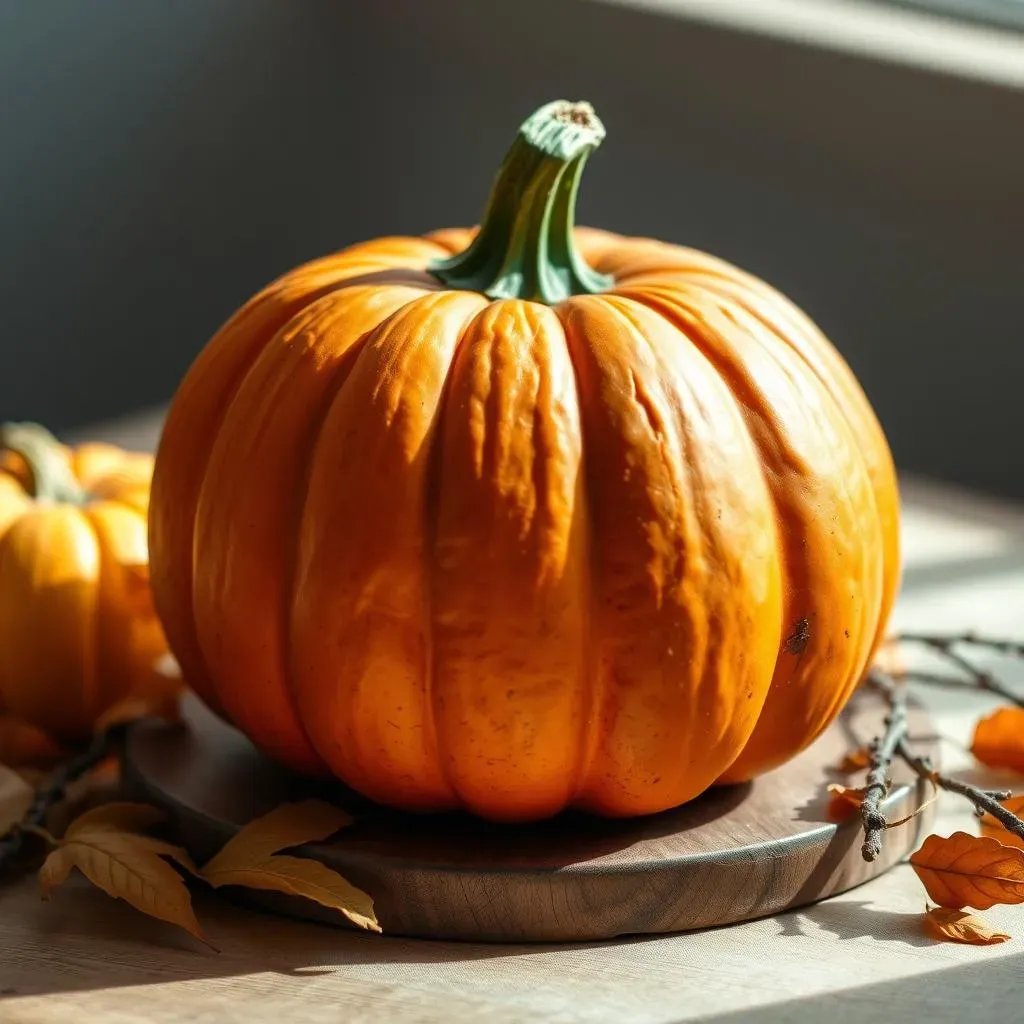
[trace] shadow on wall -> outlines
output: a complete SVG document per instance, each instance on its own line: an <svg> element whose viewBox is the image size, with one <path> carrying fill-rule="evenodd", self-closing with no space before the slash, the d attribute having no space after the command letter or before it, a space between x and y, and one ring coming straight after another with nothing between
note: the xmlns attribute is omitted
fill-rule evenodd
<svg viewBox="0 0 1024 1024"><path fill-rule="evenodd" d="M60 430L164 401L209 335L249 294L290 266L362 238L475 221L496 166L519 120L537 105L557 96L592 100L609 128L609 141L588 168L580 219L626 233L652 235L712 251L768 279L805 307L845 353L877 406L902 467L1022 497L1024 479L1006 466L1006 439L1022 432L1019 239L1024 230L1024 134L1006 128L1024 121L1024 94L844 57L588 0L524 0L511 6L469 0L332 2L114 0L99 6L55 0L0 7L0 87L7 98L0 169L1 298L7 321L0 343L0 410L5 418L36 418Z"/></svg>

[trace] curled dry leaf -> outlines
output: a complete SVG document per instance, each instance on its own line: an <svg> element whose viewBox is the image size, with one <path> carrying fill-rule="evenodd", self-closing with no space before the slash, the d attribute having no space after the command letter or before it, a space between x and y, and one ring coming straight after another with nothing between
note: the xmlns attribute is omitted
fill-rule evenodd
<svg viewBox="0 0 1024 1024"><path fill-rule="evenodd" d="M1024 902L1024 850L1001 844L992 838L973 836L963 832L957 832L947 838L931 835L910 858L910 862L929 895L940 906L961 910L967 907L983 911L996 904L1018 904Z"/></svg>
<svg viewBox="0 0 1024 1024"><path fill-rule="evenodd" d="M992 768L1004 768L1024 773L1024 708L1014 707L1000 708L977 723L971 746L971 752L980 763Z"/></svg>
<svg viewBox="0 0 1024 1024"><path fill-rule="evenodd" d="M926 934L939 940L976 945L990 945L1004 942L1012 938L1009 934L996 930L983 919L975 915L968 914L963 911L942 907L927 907L923 919L923 929Z"/></svg>
<svg viewBox="0 0 1024 1024"><path fill-rule="evenodd" d="M827 787L830 798L826 813L829 820L835 822L841 822L853 816L859 811L867 789L863 787L856 788L835 784L831 784Z"/></svg>
<svg viewBox="0 0 1024 1024"><path fill-rule="evenodd" d="M337 910L358 927L377 932L381 930L374 913L372 899L325 865L311 859L278 855L279 850L325 839L352 821L351 817L339 809L318 800L307 800L296 803L284 804L268 814L251 822L232 839L203 867L202 876L213 886L235 885L255 889L275 891L312 900L323 906Z"/></svg>
<svg viewBox="0 0 1024 1024"><path fill-rule="evenodd" d="M1008 831L997 818L987 812L981 818L980 826L983 835L994 839L1004 845L1024 848L1024 839ZM1018 794L999 802L1006 808L1019 817L1024 813L1024 794Z"/></svg>
<svg viewBox="0 0 1024 1024"><path fill-rule="evenodd" d="M145 805L113 802L88 811L74 821L43 864L39 875L44 899L49 898L55 888L64 882L75 867L92 883L112 897L122 899L144 913L180 927L201 941L205 942L191 906L191 896L180 875L162 857L170 857L190 870L196 870L183 850L140 832L164 819L161 811Z"/></svg>
<svg viewBox="0 0 1024 1024"><path fill-rule="evenodd" d="M6 834L10 828L21 820L33 800L34 790L18 773L0 764L0 836Z"/></svg>
<svg viewBox="0 0 1024 1024"><path fill-rule="evenodd" d="M0 764L15 768L29 767L38 769L52 767L68 757L68 753L45 733L36 727L17 718L7 715L0 715Z"/></svg>
<svg viewBox="0 0 1024 1024"><path fill-rule="evenodd" d="M845 754L843 758L835 768L835 771L844 774L852 774L859 771L867 769L871 760L871 754L870 750L867 746L863 746Z"/></svg>

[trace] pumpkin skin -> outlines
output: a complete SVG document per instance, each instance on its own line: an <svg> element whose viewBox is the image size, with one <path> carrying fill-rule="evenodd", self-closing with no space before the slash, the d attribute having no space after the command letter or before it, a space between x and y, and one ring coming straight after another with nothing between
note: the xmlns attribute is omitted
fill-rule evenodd
<svg viewBox="0 0 1024 1024"><path fill-rule="evenodd" d="M147 512L153 457L97 443L66 449L35 425L7 425L1 436L8 449L0 448L0 717L32 726L59 744L74 745L90 737L98 718L127 697L168 691L168 682L153 666L168 649L152 603L148 583ZM36 461L24 458L18 446L25 437Z"/></svg>
<svg viewBox="0 0 1024 1024"><path fill-rule="evenodd" d="M414 811L464 809L493 820L535 820L571 807L613 817L657 812L691 800L713 784L751 779L802 751L835 719L881 642L899 583L898 498L893 463L881 428L848 366L806 316L767 284L720 260L687 248L572 227L570 202L568 242L607 288L543 303L445 286L437 269L456 264L488 230L449 229L423 237L389 237L353 246L287 273L248 302L203 350L174 397L157 454L150 516L151 572L156 605L185 677L205 701L274 758L304 773L333 775L375 801Z"/></svg>

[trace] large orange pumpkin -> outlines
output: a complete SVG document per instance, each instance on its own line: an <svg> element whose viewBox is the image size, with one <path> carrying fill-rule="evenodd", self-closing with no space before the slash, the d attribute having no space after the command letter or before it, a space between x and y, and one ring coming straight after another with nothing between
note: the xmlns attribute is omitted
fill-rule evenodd
<svg viewBox="0 0 1024 1024"><path fill-rule="evenodd" d="M881 639L898 584L898 495L890 451L868 402L844 361L804 315L765 283L712 256L676 246L574 227L574 204L583 164L604 133L590 105L558 102L538 110L521 128L498 175L479 232L460 229L362 243L289 272L247 303L200 354L173 401L158 453L152 495L150 542L155 599L174 651L197 692L270 755L305 773L331 773L378 802L416 810L463 808L492 819L535 820L572 806L608 816L656 812L690 800L714 783L751 779L808 746L843 708Z"/></svg>
<svg viewBox="0 0 1024 1024"><path fill-rule="evenodd" d="M151 455L126 452L109 444L89 443L70 449L59 444L48 432L33 424L8 424L0 428L0 722L8 735L26 725L59 743L77 743L89 737L97 720L127 698L169 697L174 685L156 671L155 663L168 649L149 591L146 517L153 460Z"/></svg>

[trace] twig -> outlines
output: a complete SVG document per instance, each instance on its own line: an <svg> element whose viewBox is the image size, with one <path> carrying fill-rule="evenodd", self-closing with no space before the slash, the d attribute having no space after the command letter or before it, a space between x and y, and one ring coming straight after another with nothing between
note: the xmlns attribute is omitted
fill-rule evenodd
<svg viewBox="0 0 1024 1024"><path fill-rule="evenodd" d="M986 648L995 652L1017 657L1024 657L1024 641L988 637L969 631L959 634L928 634L911 631L899 633L894 639L898 641L917 643L945 650L959 644Z"/></svg>
<svg viewBox="0 0 1024 1024"><path fill-rule="evenodd" d="M976 666L972 661L955 649L959 645L969 645L1024 659L1024 643L1011 640L982 637L970 632L958 635L928 634L909 632L899 634L894 638L895 642L915 643L930 649L964 672L968 678L965 682L993 694L1018 707L1024 707L1024 698L1002 684L989 672ZM953 685L953 680L927 672L910 669L900 675L922 682L943 685Z"/></svg>
<svg viewBox="0 0 1024 1024"><path fill-rule="evenodd" d="M871 763L866 791L861 806L865 837L862 852L865 860L872 861L880 854L886 821L879 804L885 793L885 776L894 756L899 756L917 775L943 790L959 794L969 800L978 814L989 813L1012 834L1024 839L1024 822L1000 803L1012 794L1003 790L986 790L944 775L936 769L928 758L915 754L910 748L907 736L907 709L905 689L883 671L875 669L869 673L868 681L890 703L883 736L871 743ZM1024 642L980 637L972 633L957 635L933 635L905 632L894 639L898 642L918 643L934 651L966 675L963 679L940 673L910 669L900 673L899 680L911 679L939 686L977 688L993 693L1018 706L1024 707L1024 699L1002 685L990 674L954 649L956 645L973 645L1024 659Z"/></svg>
<svg viewBox="0 0 1024 1024"><path fill-rule="evenodd" d="M954 690L977 691L979 687L971 680L949 674L913 669L900 669L899 678L906 681L918 682L937 687Z"/></svg>
<svg viewBox="0 0 1024 1024"><path fill-rule="evenodd" d="M36 791L33 801L20 822L0 838L0 869L5 867L21 853L27 835L36 834L43 828L51 809L63 799L69 786L83 776L111 754L124 733L124 725L117 725L97 735L86 749L59 766L53 773Z"/></svg>
<svg viewBox="0 0 1024 1024"><path fill-rule="evenodd" d="M867 861L873 861L880 855L887 821L879 806L888 791L889 768L898 748L906 736L908 727L905 689L896 685L888 675L876 669L869 674L869 682L886 696L889 703L889 711L885 719L885 731L881 738L874 739L870 746L871 759L860 810L864 829L863 858Z"/></svg>
<svg viewBox="0 0 1024 1024"><path fill-rule="evenodd" d="M962 781L951 778L935 770L928 759L914 754L904 740L899 743L897 751L902 760L921 777L929 780L942 789L962 795L970 801L979 813L987 812L997 819L1006 830L1024 840L1024 822L999 802L1008 798L1012 795L1011 791L999 790L985 790Z"/></svg>

